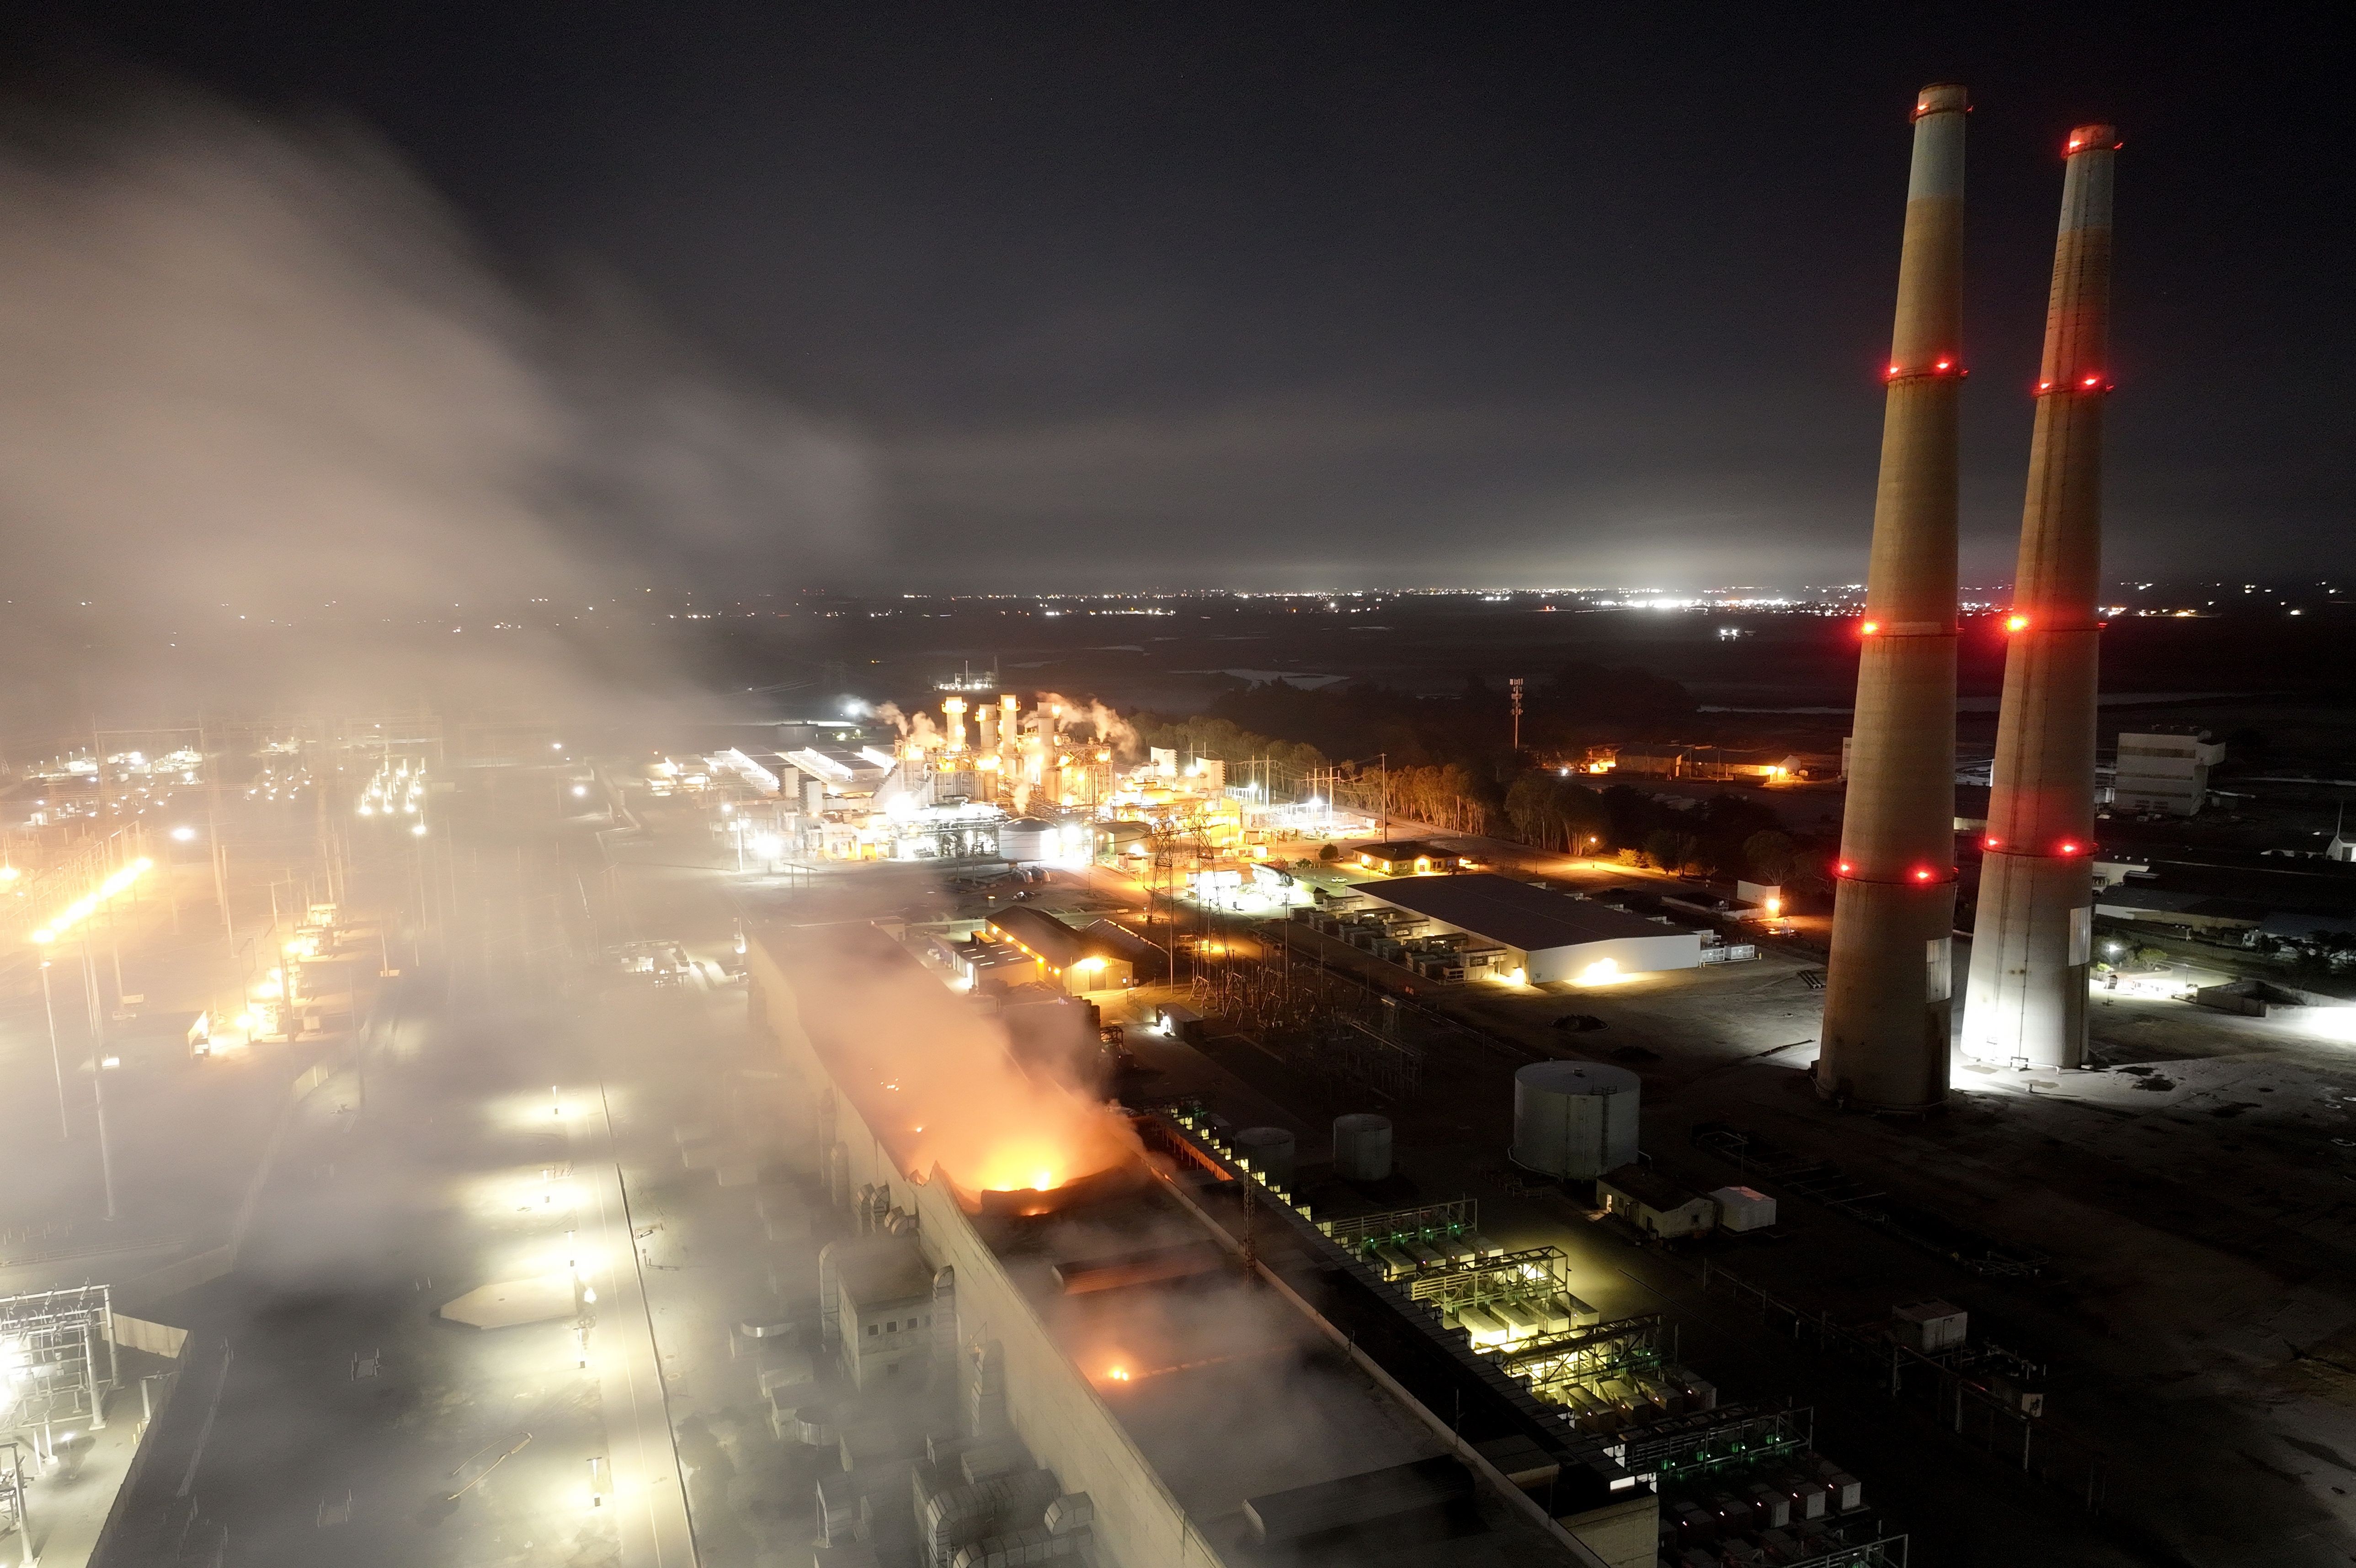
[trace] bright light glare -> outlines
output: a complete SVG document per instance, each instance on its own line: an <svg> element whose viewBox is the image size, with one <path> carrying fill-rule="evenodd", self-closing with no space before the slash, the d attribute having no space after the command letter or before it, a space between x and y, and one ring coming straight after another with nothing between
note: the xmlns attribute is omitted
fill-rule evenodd
<svg viewBox="0 0 2356 1568"><path fill-rule="evenodd" d="M1590 986L1610 985L1624 978L1615 960L1604 957L1590 965L1580 974L1580 984Z"/></svg>
<svg viewBox="0 0 2356 1568"><path fill-rule="evenodd" d="M152 860L143 857L112 873L94 892L76 901L46 925L31 933L31 940L43 945L51 943L130 887L154 865Z"/></svg>
<svg viewBox="0 0 2356 1568"><path fill-rule="evenodd" d="M192 827L183 826L173 828L170 835L175 840L185 842L192 840L196 836L196 831Z"/></svg>

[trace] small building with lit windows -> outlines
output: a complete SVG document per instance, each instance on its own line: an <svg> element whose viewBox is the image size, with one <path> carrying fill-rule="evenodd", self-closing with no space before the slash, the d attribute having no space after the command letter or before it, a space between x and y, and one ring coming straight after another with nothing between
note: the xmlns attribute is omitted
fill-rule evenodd
<svg viewBox="0 0 2356 1568"><path fill-rule="evenodd" d="M1095 933L1077 930L1043 911L1018 906L992 913L984 928L987 934L1037 961L1043 972L1040 982L1071 994L1121 988L1135 984L1133 963L1122 946Z"/></svg>
<svg viewBox="0 0 2356 1568"><path fill-rule="evenodd" d="M1351 852L1359 869L1393 876L1424 875L1452 872L1460 869L1461 856L1424 841L1380 842L1359 847Z"/></svg>

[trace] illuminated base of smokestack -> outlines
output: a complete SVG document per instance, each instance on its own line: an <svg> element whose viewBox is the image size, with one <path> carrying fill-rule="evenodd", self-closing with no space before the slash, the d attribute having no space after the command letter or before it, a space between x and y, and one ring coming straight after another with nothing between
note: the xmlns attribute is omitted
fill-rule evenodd
<svg viewBox="0 0 2356 1568"><path fill-rule="evenodd" d="M2032 1067L2077 1068L2084 1062L2088 1026L2088 975L2092 954L2092 869L2085 856L2037 856L1989 850L1984 859L1961 1048L1970 1057L2000 1064L2024 1062Z"/></svg>
<svg viewBox="0 0 2356 1568"><path fill-rule="evenodd" d="M1865 1109L1915 1113L1943 1105L1948 1087L1952 984L1950 960L1954 894L1952 881L1909 885L1844 879L1838 882L1820 1052L1815 1074L1818 1094Z"/></svg>

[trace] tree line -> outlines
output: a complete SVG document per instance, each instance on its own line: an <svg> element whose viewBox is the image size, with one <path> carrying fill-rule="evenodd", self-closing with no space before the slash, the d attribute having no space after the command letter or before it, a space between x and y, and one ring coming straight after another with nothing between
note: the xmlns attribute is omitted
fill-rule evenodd
<svg viewBox="0 0 2356 1568"><path fill-rule="evenodd" d="M1453 696L1419 697L1371 682L1305 689L1281 682L1238 687L1218 696L1205 713L1181 718L1142 713L1136 720L1141 743L1226 761L1231 783L1258 767L1278 799L1329 788L1343 807L1397 816L1448 831L1503 837L1568 854L1631 851L1647 864L1682 874L1737 877L1802 888L1821 884L1831 847L1788 835L1767 806L1731 794L1675 805L1626 784L1590 788L1583 775L1531 764L1531 752L1575 752L1590 734L1637 740L1672 735L1696 710L1690 694L1679 684L1641 670L1572 663L1534 684L1526 700L1521 752L1510 746L1509 695L1470 677Z"/></svg>

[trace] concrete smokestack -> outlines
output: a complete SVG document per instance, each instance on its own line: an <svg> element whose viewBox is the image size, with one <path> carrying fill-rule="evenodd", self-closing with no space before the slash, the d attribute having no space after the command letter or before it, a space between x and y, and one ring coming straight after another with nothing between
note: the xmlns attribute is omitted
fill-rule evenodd
<svg viewBox="0 0 2356 1568"><path fill-rule="evenodd" d="M1876 1109L1921 1110L1943 1104L1947 1084L1951 1002L1949 948L1954 894L1953 839L1957 550L1957 407L1962 368L1960 325L1965 89L1935 83L1918 94L1871 553L1851 757L1816 1087L1821 1095Z"/></svg>
<svg viewBox="0 0 2356 1568"><path fill-rule="evenodd" d="M2073 129L2066 144L2064 189L2050 296L2013 610L2006 623L2009 642L1963 1038L1966 1054L1995 1061L2045 1067L2080 1067L2085 1053L2092 931L2092 851L2099 628L2101 442L2108 369L2113 166L2118 140L2113 126L2091 125Z"/></svg>

